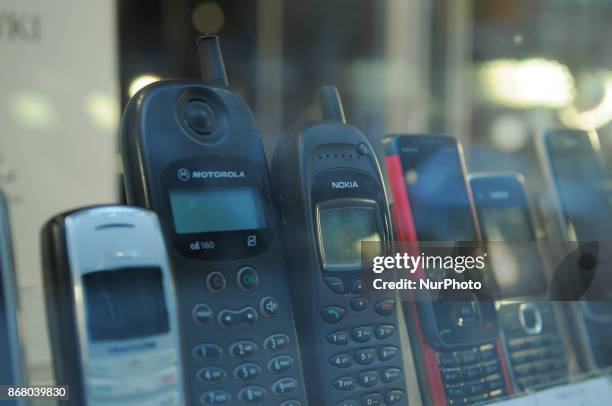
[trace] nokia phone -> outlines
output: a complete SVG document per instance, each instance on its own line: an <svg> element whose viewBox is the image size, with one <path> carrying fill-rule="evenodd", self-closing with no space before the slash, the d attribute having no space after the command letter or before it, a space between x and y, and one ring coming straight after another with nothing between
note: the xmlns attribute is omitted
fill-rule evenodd
<svg viewBox="0 0 612 406"><path fill-rule="evenodd" d="M468 176L484 241L489 242L488 251L493 263L492 270L498 301L497 305L499 321L514 383L517 390L522 391L566 383L569 377L567 351L561 331L558 316L559 310L554 302L545 301L548 287L547 276L544 271L546 266L536 240L534 223L523 184L522 176L515 174L480 173Z"/></svg>
<svg viewBox="0 0 612 406"><path fill-rule="evenodd" d="M12 248L7 206L4 196L0 192L0 361L0 384L15 387L23 387L25 383L23 366L24 362L21 340L17 286L12 258ZM14 400L7 403L9 405L23 405L21 401Z"/></svg>
<svg viewBox="0 0 612 406"><path fill-rule="evenodd" d="M383 255L391 238L391 221L380 167L370 144L362 132L346 123L340 98L335 86L321 89L321 104L324 120L301 124L282 137L276 147L272 165L272 175L276 195L281 207L285 243L290 256L291 273L290 279L303 355L310 400L317 405L342 406L370 406L404 404L408 402L402 351L400 342L398 308L395 296L390 294L375 294L362 276L362 246L373 255Z"/></svg>
<svg viewBox="0 0 612 406"><path fill-rule="evenodd" d="M499 337L498 323L494 302L490 300L478 300L477 296L467 292L465 300L451 299L403 301L408 324L414 337L413 342L421 348L414 353L421 368L421 381L426 393L426 401L435 405L458 405L490 402L511 392L511 383ZM438 241L459 242L480 241L480 235L470 190L465 174L465 166L460 145L453 137L440 135L391 135L384 138L387 172L394 200L393 213L398 240L414 242L433 242Z"/></svg>
<svg viewBox="0 0 612 406"><path fill-rule="evenodd" d="M130 207L109 205L84 208L61 214L49 220L42 231L43 272L46 304L56 384L69 386L70 405L184 405L184 395L179 328L172 277L161 229L156 215L148 210Z"/></svg>
<svg viewBox="0 0 612 406"><path fill-rule="evenodd" d="M158 215L166 236L175 278L180 316L183 320L182 345L185 361L185 378L188 383L190 404L215 405L257 404L291 406L306 405L301 361L287 279L287 271L266 159L259 132L250 109L241 97L228 88L218 37L205 35L199 41L204 81L160 81L144 88L129 101L123 116L122 139L125 184L128 202L154 210Z"/></svg>
<svg viewBox="0 0 612 406"><path fill-rule="evenodd" d="M551 202L564 240L576 242L601 242L606 243L612 239L612 196L596 133L574 130L551 130L540 134L538 145L542 166L550 187ZM577 333L584 348L580 353L584 356L583 366L588 369L606 368L612 366L612 303L609 296L604 300L575 302L573 307L574 321L578 326ZM605 247L598 255L600 264L599 271L609 276L610 259ZM610 284L599 284L605 288Z"/></svg>

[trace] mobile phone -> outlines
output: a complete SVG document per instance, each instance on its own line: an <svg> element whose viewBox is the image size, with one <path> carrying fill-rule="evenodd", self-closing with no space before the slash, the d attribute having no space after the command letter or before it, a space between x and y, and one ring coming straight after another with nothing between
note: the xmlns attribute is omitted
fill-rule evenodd
<svg viewBox="0 0 612 406"><path fill-rule="evenodd" d="M45 296L55 376L58 385L68 385L70 402L76 405L120 404L127 405L184 405L184 392L180 353L180 336L172 277L161 229L155 213L139 208L109 205L82 208L55 216L46 223L41 234Z"/></svg>
<svg viewBox="0 0 612 406"><path fill-rule="evenodd" d="M612 204L609 181L607 177L596 133L576 130L551 130L543 132L539 137L537 144L543 170L550 187L551 205L556 215L562 239L569 241L587 242L591 241L604 242L612 240ZM609 299L595 301L583 300L573 304L573 321L577 326L576 333L582 346L581 352L583 365L586 369L604 368L612 365L612 303ZM609 268L611 261L607 250L601 250L598 255L601 270Z"/></svg>
<svg viewBox="0 0 612 406"><path fill-rule="evenodd" d="M487 250L494 264L492 268L494 283L498 291L498 316L515 386L519 390L542 388L566 382L569 377L567 351L558 318L559 310L555 303L543 300L547 294L548 284L544 261L536 240L533 216L530 210L521 174L480 173L469 176L479 222L484 240L491 243Z"/></svg>
<svg viewBox="0 0 612 406"><path fill-rule="evenodd" d="M428 401L435 405L473 404L492 400L511 393L511 383L499 337L498 323L494 301L477 299L469 296L468 300L428 300L404 301L405 313L414 338L411 342L418 343L420 349L414 353L420 367L422 385ZM424 134L420 135L391 135L384 138L387 172L394 200L394 223L398 240L418 242L451 241L480 241L480 234L460 144L453 137L441 135Z"/></svg>
<svg viewBox="0 0 612 406"><path fill-rule="evenodd" d="M19 388L25 384L25 377L23 368L24 362L20 331L19 310L17 287L12 257L12 247L7 205L4 195L0 191L0 361L0 384ZM9 401L8 405L23 405L23 401Z"/></svg>
<svg viewBox="0 0 612 406"><path fill-rule="evenodd" d="M287 267L278 227L277 209L273 199L267 164L259 132L249 108L239 95L229 90L217 36L204 36L199 41L204 81L161 81L144 88L131 99L124 112L122 134L123 161L128 202L154 210L158 215L166 236L176 283L180 316L183 320L182 343L190 404L200 402L204 405L235 404L240 402L296 406L306 403L301 361L287 279Z"/></svg>
<svg viewBox="0 0 612 406"><path fill-rule="evenodd" d="M298 331L302 345L305 369L312 372L306 376L312 404L345 406L362 405L367 406L401 404L407 403L407 392L400 340L396 296L389 294L375 294L361 276L362 247L372 255L383 255L392 233L388 204L378 161L369 142L362 132L346 123L342 104L336 87L328 86L321 89L321 104L324 120L301 124L282 137L276 147L272 164L272 173L275 192L281 206L285 244L291 255L291 287L295 306ZM362 245L368 240L369 248Z"/></svg>

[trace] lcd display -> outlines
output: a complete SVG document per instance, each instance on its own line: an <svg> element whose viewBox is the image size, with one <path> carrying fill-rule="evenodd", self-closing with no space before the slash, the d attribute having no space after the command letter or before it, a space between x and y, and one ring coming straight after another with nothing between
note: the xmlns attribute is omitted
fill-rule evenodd
<svg viewBox="0 0 612 406"><path fill-rule="evenodd" d="M157 268L127 268L110 271L100 271L89 273L83 276L84 295L87 313L87 326L91 341L119 340L136 338L162 334L169 331L169 321L165 301L161 270Z"/></svg>
<svg viewBox="0 0 612 406"><path fill-rule="evenodd" d="M402 149L401 161L405 172L405 181L408 193L417 236L419 241L476 241L476 233L459 155L455 145L439 145L424 143L419 143L420 145L409 148Z"/></svg>
<svg viewBox="0 0 612 406"><path fill-rule="evenodd" d="M259 193L256 188L243 187L245 188L207 190L174 190L170 192L170 200L175 229L178 234L231 231L261 229L266 227L262 201Z"/></svg>
<svg viewBox="0 0 612 406"><path fill-rule="evenodd" d="M503 203L498 206L479 206L478 210L480 222L485 240L491 242L488 246L489 255L492 262L492 266L501 299L509 299L532 295L545 293L547 288L547 282L542 269L543 265L539 256L540 254L534 241L535 237L532 231L529 216L525 207L514 205L504 205ZM494 244L495 241L507 243L505 244Z"/></svg>
<svg viewBox="0 0 612 406"><path fill-rule="evenodd" d="M571 239L583 241L609 240L612 233L612 212L609 199L610 194L606 187L604 174L599 166L593 148L587 135L583 133L562 133L549 136L547 143L551 158L553 175L566 220Z"/></svg>
<svg viewBox="0 0 612 406"><path fill-rule="evenodd" d="M341 207L339 208L327 208L319 210L319 222L320 242L324 267L327 271L352 270L361 266L361 241L381 241L376 214L374 207Z"/></svg>

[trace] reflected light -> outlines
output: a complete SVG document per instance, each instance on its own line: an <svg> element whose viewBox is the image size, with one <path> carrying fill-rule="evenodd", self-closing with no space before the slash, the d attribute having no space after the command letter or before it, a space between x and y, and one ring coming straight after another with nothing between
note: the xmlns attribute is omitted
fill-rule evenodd
<svg viewBox="0 0 612 406"><path fill-rule="evenodd" d="M505 152L514 152L519 150L525 146L529 140L529 136L528 129L520 118L510 114L504 114L495 118L492 122L490 132L492 140L496 147Z"/></svg>
<svg viewBox="0 0 612 406"><path fill-rule="evenodd" d="M19 125L27 129L42 130L52 127L56 122L57 115L50 101L44 94L40 93L25 91L14 94L9 100L9 109Z"/></svg>
<svg viewBox="0 0 612 406"><path fill-rule="evenodd" d="M224 13L221 7L217 3L211 2L206 2L198 5L192 12L192 22L196 30L202 33L216 33L220 31L224 24Z"/></svg>
<svg viewBox="0 0 612 406"><path fill-rule="evenodd" d="M535 107L558 108L567 106L573 101L575 93L574 79L569 70L566 66L554 60L539 58L522 60L502 59L484 63L478 70L478 79L485 97L492 102L509 107L520 108L530 108Z"/></svg>
<svg viewBox="0 0 612 406"><path fill-rule="evenodd" d="M130 97L131 97L141 89L147 85L157 81L161 79L158 75L150 74L144 74L133 79L128 88L128 93Z"/></svg>
<svg viewBox="0 0 612 406"><path fill-rule="evenodd" d="M85 106L88 113L97 126L105 130L113 131L117 128L119 120L119 105L116 99L107 94L99 92L95 92L90 94L87 96Z"/></svg>
<svg viewBox="0 0 612 406"><path fill-rule="evenodd" d="M587 110L580 111L573 105L567 107L559 111L559 118L563 124L569 127L588 131L597 129L612 121L612 72L607 72L604 74L603 95L597 105Z"/></svg>

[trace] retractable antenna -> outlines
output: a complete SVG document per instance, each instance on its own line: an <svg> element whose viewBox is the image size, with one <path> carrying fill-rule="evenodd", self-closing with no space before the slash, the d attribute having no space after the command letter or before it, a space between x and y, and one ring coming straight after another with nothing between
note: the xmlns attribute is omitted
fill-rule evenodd
<svg viewBox="0 0 612 406"><path fill-rule="evenodd" d="M228 81L225 69L218 36L213 34L204 34L197 41L200 59L202 75L204 81L226 86L228 86Z"/></svg>
<svg viewBox="0 0 612 406"><path fill-rule="evenodd" d="M325 120L336 121L346 123L344 111L341 98L336 87L331 85L322 87L320 93L320 100L322 115Z"/></svg>

